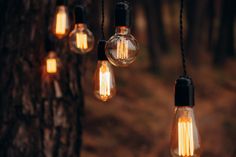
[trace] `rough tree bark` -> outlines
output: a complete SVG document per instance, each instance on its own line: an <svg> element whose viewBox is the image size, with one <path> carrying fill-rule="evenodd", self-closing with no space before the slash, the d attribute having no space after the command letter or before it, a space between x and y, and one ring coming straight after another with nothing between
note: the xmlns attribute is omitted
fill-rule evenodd
<svg viewBox="0 0 236 157"><path fill-rule="evenodd" d="M62 64L60 71L56 77L49 77L43 71L44 59L47 54L45 50L45 40L49 34L48 30L49 18L55 6L55 1L41 0L26 0L22 1L16 0L10 0L6 1L0 1L0 8L1 12L0 17L1 22L0 29L0 99L0 157L79 157L80 152L82 128L80 119L81 119L83 104L83 95L80 80L80 73L79 68L80 62L80 58L72 53L68 52L68 48L66 41L58 42L57 52Z"/></svg>

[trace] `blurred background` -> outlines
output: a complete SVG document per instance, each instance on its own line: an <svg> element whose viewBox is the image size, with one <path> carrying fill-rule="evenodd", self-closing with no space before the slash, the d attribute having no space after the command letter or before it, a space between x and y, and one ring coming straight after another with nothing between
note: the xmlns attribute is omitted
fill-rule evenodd
<svg viewBox="0 0 236 157"><path fill-rule="evenodd" d="M127 68L115 68L114 66L117 86L117 95L110 101L106 103L101 102L94 98L92 82L93 70L96 64L94 60L89 57L85 61L86 69L84 70L83 87L85 94L85 109L82 157L96 157L100 156L109 157L139 157L143 156L148 157L154 157L158 156L165 157L171 156L169 152L170 134L174 112L174 89L175 81L182 72L179 39L179 21L180 1L172 0L130 0L133 13L131 32L139 42L140 46L140 53L135 63ZM193 0L184 2L184 39L187 58L187 71L194 81L195 87L195 114L202 141L202 156L207 157L236 157L236 118L235 114L236 104L236 72L235 49L235 1L231 0ZM114 34L114 14L115 0L105 1L105 31L107 39ZM96 8L101 5L99 1L88 3L88 8ZM90 27L94 30L99 28L91 21ZM96 11L91 9L91 19ZM95 22L99 22L96 17Z"/></svg>
<svg viewBox="0 0 236 157"><path fill-rule="evenodd" d="M0 29L0 75L0 103L0 157L77 157L81 150L81 157L170 157L170 136L172 121L174 114L174 91L175 81L182 73L179 39L179 22L180 0L129 0L132 11L132 20L131 31L140 44L140 51L135 63L126 68L114 68L117 88L117 95L111 100L105 103L98 100L93 94L93 76L96 66L96 46L91 53L82 56L70 53L66 40L56 42L59 51L62 64L62 72L55 85L45 83L45 78L41 76L41 69L46 54L44 46L50 20L55 8L55 0L22 0L11 0L7 1L0 1L0 18L1 22ZM202 157L236 157L236 81L235 38L236 34L235 17L236 0L186 0L184 6L184 40L188 74L192 77L195 87L195 105L194 109L198 127L201 136L202 150ZM88 26L94 34L97 42L100 37L101 7L101 0L84 0L79 2L86 6L88 18ZM116 0L105 0L105 35L107 40L114 33L114 11ZM53 98L50 88L55 88L62 90L60 98ZM72 20L72 10L77 0L67 0Z"/></svg>

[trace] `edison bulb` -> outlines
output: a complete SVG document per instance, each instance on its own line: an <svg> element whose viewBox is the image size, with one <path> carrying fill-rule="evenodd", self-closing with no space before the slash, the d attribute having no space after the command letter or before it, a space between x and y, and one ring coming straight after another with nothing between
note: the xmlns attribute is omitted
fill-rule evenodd
<svg viewBox="0 0 236 157"><path fill-rule="evenodd" d="M69 19L67 7L64 5L60 5L56 7L56 9L53 19L51 27L51 30L55 37L59 39L62 39L63 38L68 34L69 30Z"/></svg>
<svg viewBox="0 0 236 157"><path fill-rule="evenodd" d="M129 65L134 62L138 54L139 46L137 40L130 34L130 30L128 27L124 26L120 26L116 28L116 33L107 41L106 48L106 55L109 61L114 65L120 67L124 67Z"/></svg>
<svg viewBox="0 0 236 157"><path fill-rule="evenodd" d="M46 59L46 72L49 74L56 74L58 70L58 59L55 52L51 51L50 51L47 58Z"/></svg>
<svg viewBox="0 0 236 157"><path fill-rule="evenodd" d="M116 94L116 90L114 74L112 68L110 64L107 60L98 60L97 66L94 77L94 93L97 98L103 101L106 101L110 99Z"/></svg>
<svg viewBox="0 0 236 157"><path fill-rule="evenodd" d="M200 139L193 111L193 108L188 106L184 106L182 107L176 107L175 115L173 125L171 139L171 155L174 157L199 157L200 155Z"/></svg>
<svg viewBox="0 0 236 157"><path fill-rule="evenodd" d="M83 54L88 52L92 50L94 46L94 37L92 32L88 29L86 24L75 24L75 26L73 30L72 31L69 36L69 40L70 48L73 52Z"/></svg>

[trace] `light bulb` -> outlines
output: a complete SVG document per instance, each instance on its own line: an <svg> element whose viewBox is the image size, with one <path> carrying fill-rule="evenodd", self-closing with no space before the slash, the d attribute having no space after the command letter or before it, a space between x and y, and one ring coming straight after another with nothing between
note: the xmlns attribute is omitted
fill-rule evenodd
<svg viewBox="0 0 236 157"><path fill-rule="evenodd" d="M196 124L194 115L192 107L177 107L175 112L175 116L172 130L171 143L171 153L173 157L196 157L200 156L200 140L198 130Z"/></svg>
<svg viewBox="0 0 236 157"><path fill-rule="evenodd" d="M175 89L175 107L176 105L175 113L172 130L171 139L171 155L174 157L199 157L200 155L200 138L196 123L194 114L193 110L194 102L194 89L192 81L190 78L184 76L177 79Z"/></svg>
<svg viewBox="0 0 236 157"><path fill-rule="evenodd" d="M70 34L69 37L69 42L71 50L76 53L80 53L83 54L88 52L92 50L94 45L94 37L91 31L87 28L86 24L76 24L74 28Z"/></svg>
<svg viewBox="0 0 236 157"><path fill-rule="evenodd" d="M63 38L68 34L69 30L69 19L68 12L67 8L65 4L65 0L57 0L57 4L54 16L53 17L51 28L52 33L53 33L56 38L61 39Z"/></svg>
<svg viewBox="0 0 236 157"><path fill-rule="evenodd" d="M46 72L49 74L56 74L58 70L58 60L56 56L56 53L52 51L50 51L46 59Z"/></svg>
<svg viewBox="0 0 236 157"><path fill-rule="evenodd" d="M121 26L123 27L118 27L117 26L115 35L110 38L107 42L106 47L106 54L109 61L114 65L120 67L124 67L129 65L134 62L138 54L138 50L139 48L138 44L136 40L130 33L130 31L128 27Z"/></svg>
<svg viewBox="0 0 236 157"><path fill-rule="evenodd" d="M116 14L115 16L116 30L115 34L107 41L106 48L106 55L109 61L114 65L120 67L124 67L129 65L134 62L138 54L139 46L137 40L131 35L129 27L129 9L127 4L123 2L119 2L116 6Z"/></svg>
<svg viewBox="0 0 236 157"><path fill-rule="evenodd" d="M116 88L114 74L111 65L107 59L105 55L104 49L105 47L105 41L100 41L98 47L98 58L97 65L94 76L94 93L97 98L103 101L106 101L112 98L116 93Z"/></svg>
<svg viewBox="0 0 236 157"><path fill-rule="evenodd" d="M92 32L90 31L85 23L85 12L83 7L81 6L76 6L74 10L75 25L69 36L69 42L70 48L73 52L83 54L88 52L92 50L94 46L94 37Z"/></svg>

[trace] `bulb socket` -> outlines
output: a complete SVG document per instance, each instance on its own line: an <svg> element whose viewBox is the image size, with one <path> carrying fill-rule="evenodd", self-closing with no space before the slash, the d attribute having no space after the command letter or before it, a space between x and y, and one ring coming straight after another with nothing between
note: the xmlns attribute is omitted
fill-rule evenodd
<svg viewBox="0 0 236 157"><path fill-rule="evenodd" d="M185 76L181 76L176 80L175 89L175 106L181 107L182 106L186 106L193 107L194 105L194 86L191 78Z"/></svg>
<svg viewBox="0 0 236 157"><path fill-rule="evenodd" d="M130 12L129 5L125 2L119 2L116 4L115 11L115 25L116 27L121 26L130 26Z"/></svg>
<svg viewBox="0 0 236 157"><path fill-rule="evenodd" d="M97 53L98 60L108 60L105 53L105 49L106 41L105 40L101 40L98 42Z"/></svg>
<svg viewBox="0 0 236 157"><path fill-rule="evenodd" d="M67 0L56 0L56 5L59 6L63 5L67 5Z"/></svg>
<svg viewBox="0 0 236 157"><path fill-rule="evenodd" d="M86 16L84 7L80 6L82 5L77 5L74 9L74 14L75 24L87 23L86 22L86 17L84 16Z"/></svg>
<svg viewBox="0 0 236 157"><path fill-rule="evenodd" d="M55 51L55 47L56 49L55 44L53 41L50 37L47 37L45 40L45 48L46 52Z"/></svg>

